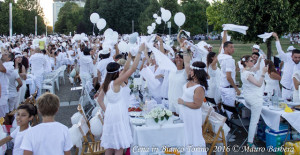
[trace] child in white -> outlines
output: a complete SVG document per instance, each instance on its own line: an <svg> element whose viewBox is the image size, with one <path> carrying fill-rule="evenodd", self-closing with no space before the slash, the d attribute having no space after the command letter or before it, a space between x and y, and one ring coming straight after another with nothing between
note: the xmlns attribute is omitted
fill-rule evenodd
<svg viewBox="0 0 300 155"><path fill-rule="evenodd" d="M55 121L54 119L55 115L59 108L59 99L56 95L49 93L45 93L38 98L37 102L39 111L43 119L42 123L29 129L25 135L22 143L20 148L24 150L24 154L49 155L57 155L70 154L70 151L73 145L69 133L68 128L64 125Z"/></svg>
<svg viewBox="0 0 300 155"><path fill-rule="evenodd" d="M23 155L23 151L24 152L20 147L23 140L23 138L26 133L30 128L29 123L37 113L37 111L35 107L31 104L24 104L19 106L17 111L16 120L18 127L8 136L0 141L0 146L1 146L9 141L14 140L14 142L13 155Z"/></svg>

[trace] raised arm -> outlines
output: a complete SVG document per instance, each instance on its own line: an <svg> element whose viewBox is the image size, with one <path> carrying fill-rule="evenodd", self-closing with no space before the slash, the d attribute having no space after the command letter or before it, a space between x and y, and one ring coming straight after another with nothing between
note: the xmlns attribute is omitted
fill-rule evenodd
<svg viewBox="0 0 300 155"><path fill-rule="evenodd" d="M260 70L260 65L262 57L259 57L256 67L254 67L250 70L254 72L255 72L259 70Z"/></svg>
<svg viewBox="0 0 300 155"><path fill-rule="evenodd" d="M125 72L129 69L132 57L130 51L128 54L127 60L124 66L123 71Z"/></svg>
<svg viewBox="0 0 300 155"><path fill-rule="evenodd" d="M165 49L164 51L163 41L161 37L159 36L156 37L160 44L159 48L162 53L165 54L166 54Z"/></svg>
<svg viewBox="0 0 300 155"><path fill-rule="evenodd" d="M114 46L116 51L115 55L113 57L115 60L115 56L119 54L119 51L118 44L114 44L116 45Z"/></svg>
<svg viewBox="0 0 300 155"><path fill-rule="evenodd" d="M180 30L177 36L177 40L179 44L180 43L181 45L180 36L180 35L183 30Z"/></svg>
<svg viewBox="0 0 300 155"><path fill-rule="evenodd" d="M182 42L181 47L183 50L183 56L185 69L187 76L189 74L190 68L190 63L191 57L189 53L187 52L187 48L184 42L183 44Z"/></svg>
<svg viewBox="0 0 300 155"><path fill-rule="evenodd" d="M275 44L276 42L276 48L280 58L282 61L286 61L287 60L287 56L282 49L279 39L279 38L277 34L278 33L273 32L272 36L273 34L273 36L276 40Z"/></svg>
<svg viewBox="0 0 300 155"><path fill-rule="evenodd" d="M131 68L123 74L118 77L114 82L114 86L119 86L125 81L133 74L131 73L134 73L139 63L140 59L140 57L143 50L144 52L145 46L144 42L143 44L141 44L138 52L136 56L133 64Z"/></svg>

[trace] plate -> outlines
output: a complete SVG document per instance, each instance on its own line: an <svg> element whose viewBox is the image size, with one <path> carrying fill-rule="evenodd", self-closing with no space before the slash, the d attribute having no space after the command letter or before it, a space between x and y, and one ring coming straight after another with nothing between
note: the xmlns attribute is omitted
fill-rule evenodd
<svg viewBox="0 0 300 155"><path fill-rule="evenodd" d="M300 102L288 102L285 104L292 106L296 106L300 105Z"/></svg>
<svg viewBox="0 0 300 155"><path fill-rule="evenodd" d="M181 119L177 116L173 116L173 121L174 121Z"/></svg>
<svg viewBox="0 0 300 155"><path fill-rule="evenodd" d="M135 125L144 125L146 121L145 119L137 118L134 118L130 119L130 122Z"/></svg>
<svg viewBox="0 0 300 155"><path fill-rule="evenodd" d="M279 111L283 110L283 108L271 106L269 106L269 108L270 110Z"/></svg>
<svg viewBox="0 0 300 155"><path fill-rule="evenodd" d="M129 112L129 115L135 117L141 116L141 113L143 112Z"/></svg>

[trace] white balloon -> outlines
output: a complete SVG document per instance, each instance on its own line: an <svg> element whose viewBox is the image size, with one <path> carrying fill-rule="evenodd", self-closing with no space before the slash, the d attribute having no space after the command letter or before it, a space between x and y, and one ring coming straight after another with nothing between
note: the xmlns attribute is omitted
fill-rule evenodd
<svg viewBox="0 0 300 155"><path fill-rule="evenodd" d="M152 31L150 30L147 31L148 34L152 34Z"/></svg>
<svg viewBox="0 0 300 155"><path fill-rule="evenodd" d="M113 33L113 30L109 28L105 30L104 34L105 38L111 37Z"/></svg>
<svg viewBox="0 0 300 155"><path fill-rule="evenodd" d="M97 27L100 31L101 30L104 28L105 28L106 24L106 20L102 18L100 18L97 23Z"/></svg>
<svg viewBox="0 0 300 155"><path fill-rule="evenodd" d="M156 27L156 23L152 23L151 25L153 29L154 28Z"/></svg>
<svg viewBox="0 0 300 155"><path fill-rule="evenodd" d="M112 41L115 45L118 41L118 36L119 38L118 33L119 32L114 31L112 35Z"/></svg>
<svg viewBox="0 0 300 155"><path fill-rule="evenodd" d="M153 18L157 18L159 16L156 14L157 13L153 14Z"/></svg>
<svg viewBox="0 0 300 155"><path fill-rule="evenodd" d="M181 26L185 23L186 18L184 14L181 12L179 12L175 14L174 19L175 24L180 27Z"/></svg>
<svg viewBox="0 0 300 155"><path fill-rule="evenodd" d="M160 11L161 9L161 13L162 13L167 10L165 10L165 9L161 7Z"/></svg>
<svg viewBox="0 0 300 155"><path fill-rule="evenodd" d="M156 19L156 22L159 26L161 23L161 18L160 17Z"/></svg>
<svg viewBox="0 0 300 155"><path fill-rule="evenodd" d="M121 52L121 53L125 53L129 52L128 44L126 42L122 41L118 44L118 47Z"/></svg>
<svg viewBox="0 0 300 155"><path fill-rule="evenodd" d="M85 33L81 33L80 37L81 35L81 39L85 37L86 37Z"/></svg>
<svg viewBox="0 0 300 155"><path fill-rule="evenodd" d="M96 24L98 21L100 17L98 13L92 13L90 16L90 21L94 24Z"/></svg>
<svg viewBox="0 0 300 155"><path fill-rule="evenodd" d="M152 29L152 26L147 26L147 30Z"/></svg>
<svg viewBox="0 0 300 155"><path fill-rule="evenodd" d="M132 33L129 38L129 43L131 44L135 44L137 40L138 34L137 32L133 33Z"/></svg>
<svg viewBox="0 0 300 155"><path fill-rule="evenodd" d="M169 10L165 10L162 14L162 18L164 22L168 22L166 21L170 20L171 16L171 12Z"/></svg>

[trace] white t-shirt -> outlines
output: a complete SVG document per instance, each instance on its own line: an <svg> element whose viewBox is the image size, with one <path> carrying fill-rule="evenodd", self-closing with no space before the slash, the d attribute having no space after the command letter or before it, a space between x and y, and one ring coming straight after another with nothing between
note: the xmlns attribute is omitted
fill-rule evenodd
<svg viewBox="0 0 300 155"><path fill-rule="evenodd" d="M23 138L26 133L31 127L29 125L29 128L21 132L20 133L20 128L19 126L9 135L13 138L14 142L13 155L23 155L24 150L20 148L21 146L22 140L23 142Z"/></svg>
<svg viewBox="0 0 300 155"><path fill-rule="evenodd" d="M73 146L69 132L67 127L64 125L58 122L51 122L47 123L42 123L36 126L29 129L26 133L23 139L23 141L21 145L21 149L31 151L34 153L32 154L41 155L63 155L65 150L66 151L70 151Z"/></svg>
<svg viewBox="0 0 300 155"><path fill-rule="evenodd" d="M30 63L32 68L31 71L34 74L32 75L38 76L42 76L46 69L46 66L47 60L46 60L44 55L40 53L36 53L29 58L29 63Z"/></svg>
<svg viewBox="0 0 300 155"><path fill-rule="evenodd" d="M220 86L222 87L226 87L230 86L230 84L227 79L226 72L231 72L231 76L235 83L235 77L236 73L235 68L236 70L235 65L235 61L232 57L232 56L225 54L220 54L219 53L218 58L221 68L221 77Z"/></svg>
<svg viewBox="0 0 300 155"><path fill-rule="evenodd" d="M106 76L107 71L106 69L107 65L111 62L115 62L114 61L112 57L108 57L110 58L100 60L100 61L97 66L97 70L101 73L101 84L103 83Z"/></svg>
<svg viewBox="0 0 300 155"><path fill-rule="evenodd" d="M9 75L12 74L12 73L14 69L13 62L9 61L11 62L4 62L3 65L6 69L6 73L0 72L0 76L1 90L1 94L4 95L8 95L9 93L8 89L9 85Z"/></svg>
<svg viewBox="0 0 300 155"><path fill-rule="evenodd" d="M18 96L18 93L16 87L16 79L20 78L19 74L18 73L18 68L17 70L13 70L12 73L8 76L9 80L9 88L8 86L9 93L9 97L14 97Z"/></svg>

